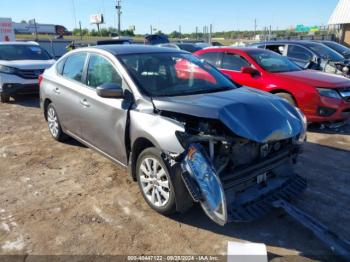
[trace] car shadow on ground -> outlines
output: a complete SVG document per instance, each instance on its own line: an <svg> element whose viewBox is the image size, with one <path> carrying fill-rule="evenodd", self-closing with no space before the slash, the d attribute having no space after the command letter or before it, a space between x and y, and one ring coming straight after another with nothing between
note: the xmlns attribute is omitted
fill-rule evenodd
<svg viewBox="0 0 350 262"><path fill-rule="evenodd" d="M310 124L308 127L308 131L313 133L328 134L337 134L350 135L350 123L348 122L343 125L331 127L325 125L319 124Z"/></svg>
<svg viewBox="0 0 350 262"><path fill-rule="evenodd" d="M341 196L344 196L344 189L339 186L329 174L329 170L332 170L332 174L339 176L339 182L343 184L349 184L350 179L346 170L350 170L348 162L340 165L335 164L342 160L345 161L349 159L350 155L350 150L344 150L313 143L306 143L304 152L297 166L296 170L308 179L308 189L292 203L305 212L320 220L327 226L343 237L350 238L350 230L342 230L350 218L350 212L343 213L347 204ZM308 230L295 221L281 210L274 210L270 213L256 221L244 223L229 223L222 227L217 225L208 218L202 210L198 203L185 214L176 214L169 217L180 223L216 233L230 238L257 243L264 243L268 246L297 251L302 256L306 258L324 261L342 261L331 252L329 248L318 239ZM269 253L269 260L280 256L277 254ZM334 195L331 200L329 198L330 194ZM333 219L335 215L337 219Z"/></svg>
<svg viewBox="0 0 350 262"><path fill-rule="evenodd" d="M11 104L19 105L21 106L35 108L40 108L40 101L38 95L16 95L15 97L11 97L11 98L10 102L7 103Z"/></svg>
<svg viewBox="0 0 350 262"><path fill-rule="evenodd" d="M77 140L71 137L67 137L63 142L64 144L76 147L87 148L89 148Z"/></svg>

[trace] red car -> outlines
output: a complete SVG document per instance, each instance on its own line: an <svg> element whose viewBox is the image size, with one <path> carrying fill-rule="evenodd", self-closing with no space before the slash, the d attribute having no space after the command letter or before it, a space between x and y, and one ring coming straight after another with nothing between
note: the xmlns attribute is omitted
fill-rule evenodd
<svg viewBox="0 0 350 262"><path fill-rule="evenodd" d="M263 90L277 95L286 99L292 104L300 108L306 116L309 122L331 122L344 121L350 118L350 80L346 78L313 70L304 70L286 58L272 51L254 48L235 48L227 47L219 48L215 47L201 50L195 53L198 56L216 67L222 72L227 75L235 82L241 85L247 86Z"/></svg>

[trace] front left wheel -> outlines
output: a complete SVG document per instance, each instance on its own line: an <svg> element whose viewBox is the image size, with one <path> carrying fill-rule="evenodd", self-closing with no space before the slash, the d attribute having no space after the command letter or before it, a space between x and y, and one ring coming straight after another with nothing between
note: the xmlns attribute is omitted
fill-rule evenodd
<svg viewBox="0 0 350 262"><path fill-rule="evenodd" d="M161 156L161 152L157 149L153 147L154 148L147 148L139 155L136 166L136 170L137 180L141 191L144 198L150 207L162 214L169 214L174 213L176 209L175 198L175 194L168 169Z"/></svg>

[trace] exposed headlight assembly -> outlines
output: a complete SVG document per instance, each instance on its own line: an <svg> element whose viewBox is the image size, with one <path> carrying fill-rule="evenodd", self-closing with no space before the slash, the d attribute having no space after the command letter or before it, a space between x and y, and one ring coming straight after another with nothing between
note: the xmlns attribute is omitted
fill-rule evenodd
<svg viewBox="0 0 350 262"><path fill-rule="evenodd" d="M15 73L15 68L2 65L0 65L0 72L2 73L11 74Z"/></svg>
<svg viewBox="0 0 350 262"><path fill-rule="evenodd" d="M323 88L317 88L318 92L319 92L320 96L328 97L330 98L341 99L341 97L339 93L335 90Z"/></svg>

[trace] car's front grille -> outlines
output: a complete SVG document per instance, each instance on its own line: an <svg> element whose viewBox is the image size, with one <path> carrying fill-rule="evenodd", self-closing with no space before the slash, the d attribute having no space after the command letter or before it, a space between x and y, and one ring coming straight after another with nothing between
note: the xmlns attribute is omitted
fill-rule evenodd
<svg viewBox="0 0 350 262"><path fill-rule="evenodd" d="M17 69L16 71L16 75L25 79L37 79L41 73L42 74L44 71L44 69L33 69L35 70L29 69Z"/></svg>
<svg viewBox="0 0 350 262"><path fill-rule="evenodd" d="M339 92L341 96L345 101L350 102L350 87L346 88L344 88L339 90Z"/></svg>

